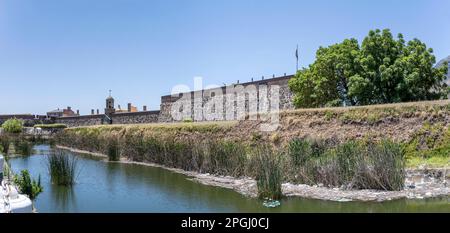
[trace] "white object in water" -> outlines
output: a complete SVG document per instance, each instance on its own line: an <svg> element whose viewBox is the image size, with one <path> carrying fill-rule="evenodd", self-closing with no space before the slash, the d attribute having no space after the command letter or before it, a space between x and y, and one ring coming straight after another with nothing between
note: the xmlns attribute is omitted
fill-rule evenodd
<svg viewBox="0 0 450 233"><path fill-rule="evenodd" d="M0 213L32 213L32 203L30 199L26 196L18 193L17 189L12 185L7 182L8 181L3 180L3 174L4 158L0 154L0 178L1 182L0 191Z"/></svg>

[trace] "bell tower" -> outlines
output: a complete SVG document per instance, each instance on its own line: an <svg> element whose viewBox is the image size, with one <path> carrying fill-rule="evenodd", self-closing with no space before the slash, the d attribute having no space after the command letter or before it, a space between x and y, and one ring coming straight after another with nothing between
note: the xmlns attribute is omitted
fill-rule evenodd
<svg viewBox="0 0 450 233"><path fill-rule="evenodd" d="M106 101L105 114L109 116L110 115L114 113L115 113L114 100L114 99L111 95L111 90L109 90L109 95L107 99L106 97Z"/></svg>

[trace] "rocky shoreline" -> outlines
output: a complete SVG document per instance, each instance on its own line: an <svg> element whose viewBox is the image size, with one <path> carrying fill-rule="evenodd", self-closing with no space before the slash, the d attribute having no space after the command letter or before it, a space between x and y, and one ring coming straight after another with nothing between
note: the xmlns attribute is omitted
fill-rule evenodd
<svg viewBox="0 0 450 233"><path fill-rule="evenodd" d="M364 190L350 190L342 188L330 188L319 185L312 185L284 183L282 189L284 195L290 197L299 197L332 201L337 201L341 202L350 201L375 201L379 202L405 198L410 199L420 199L436 197L450 196L450 187L447 185L449 181L448 173L448 169L415 169L413 170L407 170L407 177L405 183L405 189L400 191ZM219 177L208 174L195 174L192 179L193 180L203 184L217 186L232 189L244 195L252 197L256 197L257 194L256 181L250 178L237 179L232 177Z"/></svg>
<svg viewBox="0 0 450 233"><path fill-rule="evenodd" d="M312 185L286 183L282 184L282 190L284 195L290 197L299 197L332 201L346 202L347 201L375 201L379 202L406 198L409 199L419 199L450 196L450 188L448 184L450 181L450 168L434 169L420 168L418 169L410 169L406 171L405 189L398 191L364 190L350 190L342 188L330 188L320 185ZM126 163L163 168L173 172L179 173L188 176L190 180L203 184L231 189L243 195L253 198L257 196L257 190L256 181L251 178L237 178L229 176L218 176L189 171L185 171L181 169L167 167L152 163L138 162L122 159L119 163ZM105 158L107 158L107 155L61 146L57 146L58 148L68 150L79 153L84 153Z"/></svg>

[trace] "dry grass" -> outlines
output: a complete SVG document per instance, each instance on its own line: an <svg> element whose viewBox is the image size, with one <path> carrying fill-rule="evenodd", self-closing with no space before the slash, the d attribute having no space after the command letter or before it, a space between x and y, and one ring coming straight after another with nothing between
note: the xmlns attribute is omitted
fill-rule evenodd
<svg viewBox="0 0 450 233"><path fill-rule="evenodd" d="M71 128L65 129L66 132L73 132L88 138L106 134L118 136L123 135L136 135L140 137L172 137L181 140L193 140L222 139L241 142L248 145L263 143L268 143L280 147L286 146L292 139L310 137L322 139L335 139L341 142L357 139L365 139L375 141L379 141L385 138L410 146L407 151L408 166L417 166L421 162L433 162L433 166L447 166L448 162L442 165L442 161L448 161L449 154L445 154L450 150L446 143L450 145L450 136L445 136L443 129L433 134L425 134L419 138L415 135L422 130L426 124L442 124L449 128L448 120L450 116L450 100L439 100L437 101L430 101L362 106L288 110L280 112L280 121L281 125L276 131L268 133L260 132L261 121L248 120L240 121L192 122L114 125L107 125ZM438 138L436 145L423 147L431 138ZM100 145L91 145L91 149L98 151L105 149ZM432 159L437 156L442 159ZM89 138L86 143L89 146Z"/></svg>

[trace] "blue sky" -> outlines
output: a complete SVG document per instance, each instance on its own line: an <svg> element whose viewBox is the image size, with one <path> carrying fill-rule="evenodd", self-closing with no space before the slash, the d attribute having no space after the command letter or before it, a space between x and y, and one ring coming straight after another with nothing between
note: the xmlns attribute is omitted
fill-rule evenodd
<svg viewBox="0 0 450 233"><path fill-rule="evenodd" d="M204 85L249 81L252 77L291 74L295 71L295 46L300 45L300 66L306 66L313 62L316 48L339 42L346 38L354 37L360 41L372 29L390 28L394 34L403 33L406 39L418 38L434 49L437 60L450 55L450 1L426 0L376 0L305 1L223 0L166 0L162 1L141 0L0 0L0 114L13 113L26 113L41 114L58 107L72 106L83 114L89 114L91 108L102 109L110 88L117 103L125 107L129 101L140 108L145 104L150 109L159 109L160 95L169 94L173 85L182 84L193 85L193 77L200 76L204 78Z"/></svg>

